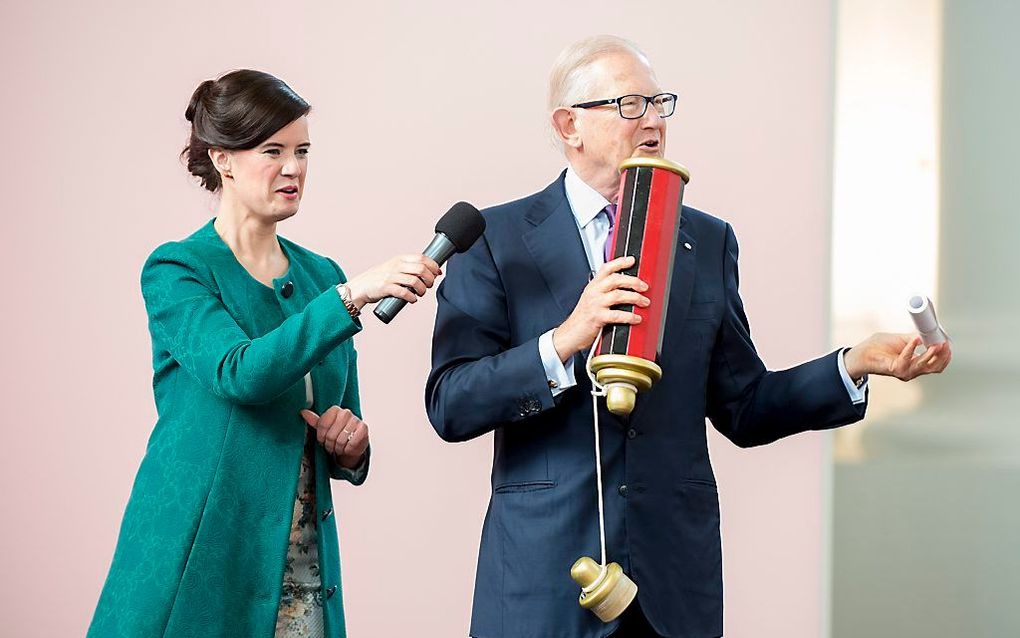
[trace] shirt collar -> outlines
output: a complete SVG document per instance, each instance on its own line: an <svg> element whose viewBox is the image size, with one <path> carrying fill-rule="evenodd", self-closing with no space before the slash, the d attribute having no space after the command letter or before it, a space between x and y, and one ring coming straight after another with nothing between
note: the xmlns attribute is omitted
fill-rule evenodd
<svg viewBox="0 0 1020 638"><path fill-rule="evenodd" d="M610 203L601 194L586 183L579 177L572 167L568 166L564 180L564 186L568 201L579 228L584 228Z"/></svg>

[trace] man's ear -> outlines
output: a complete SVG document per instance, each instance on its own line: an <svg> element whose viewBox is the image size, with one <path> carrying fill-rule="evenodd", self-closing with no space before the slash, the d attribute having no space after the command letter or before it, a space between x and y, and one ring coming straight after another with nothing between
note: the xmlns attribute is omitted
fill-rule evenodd
<svg viewBox="0 0 1020 638"><path fill-rule="evenodd" d="M222 180L233 179L232 168L231 155L223 149L214 147L208 150L209 157L214 167L220 174Z"/></svg>
<svg viewBox="0 0 1020 638"><path fill-rule="evenodd" d="M577 121L573 110L565 107L559 107L552 112L551 117L553 128L557 137L564 145L577 149L582 146L582 142L580 134L578 130Z"/></svg>

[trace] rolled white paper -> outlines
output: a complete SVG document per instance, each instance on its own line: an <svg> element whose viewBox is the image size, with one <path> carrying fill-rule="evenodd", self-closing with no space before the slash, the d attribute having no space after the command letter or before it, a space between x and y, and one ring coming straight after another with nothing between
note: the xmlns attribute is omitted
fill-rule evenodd
<svg viewBox="0 0 1020 638"><path fill-rule="evenodd" d="M948 338L945 332L938 322L932 302L927 296L915 295L908 300L908 310L925 346L930 346L945 342Z"/></svg>

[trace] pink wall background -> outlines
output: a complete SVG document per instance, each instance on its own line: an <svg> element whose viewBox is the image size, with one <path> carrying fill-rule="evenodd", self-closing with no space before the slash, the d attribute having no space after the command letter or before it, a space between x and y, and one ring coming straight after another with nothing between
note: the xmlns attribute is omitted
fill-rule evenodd
<svg viewBox="0 0 1020 638"><path fill-rule="evenodd" d="M671 125L667 155L692 169L686 202L732 221L742 242L742 289L759 349L771 367L784 367L821 353L827 345L833 34L831 2L795 1L513 3L224 3L162 5L119 1L96 5L68 2L5 4L0 11L0 57L5 84L2 111L6 161L3 334L0 472L4 577L0 592L1 634L22 637L83 635L112 555L120 518L155 416L151 395L149 342L137 277L146 254L161 241L184 236L212 216L216 201L194 185L176 157L187 135L182 112L195 85L228 69L252 66L279 75L313 104L311 172L302 211L280 233L336 259L353 274L392 254L421 249L436 218L457 198L486 206L531 193L553 180L564 161L546 140L544 102L547 71L560 48L582 36L609 31L636 40L652 58L663 86L682 95ZM422 402L434 306L431 298L386 327L372 319L358 338L365 412L374 440L373 476L362 489L336 484L349 631L354 636L466 636L478 538L488 490L491 438L460 445L443 444L427 424ZM816 638L824 625L826 442L822 435L806 435L768 448L743 452L716 435L711 443L723 496L727 635ZM410 561L431 578L428 592L413 592L399 570Z"/></svg>

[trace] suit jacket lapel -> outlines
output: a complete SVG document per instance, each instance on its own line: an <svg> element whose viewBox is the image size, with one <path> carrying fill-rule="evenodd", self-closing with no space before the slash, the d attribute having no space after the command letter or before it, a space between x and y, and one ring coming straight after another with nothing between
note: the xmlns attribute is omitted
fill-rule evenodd
<svg viewBox="0 0 1020 638"><path fill-rule="evenodd" d="M684 230L686 218L682 214L673 265L673 273L670 285L670 298L667 307L667 312L663 326L663 330L678 329L683 324L689 311L696 274L696 254L697 244L694 238Z"/></svg>
<svg viewBox="0 0 1020 638"><path fill-rule="evenodd" d="M566 197L562 173L558 180L545 189L525 216L525 220L534 227L523 234L522 239L551 293L566 317L573 310L585 286L589 280L590 269L587 256L582 243L575 219Z"/></svg>

